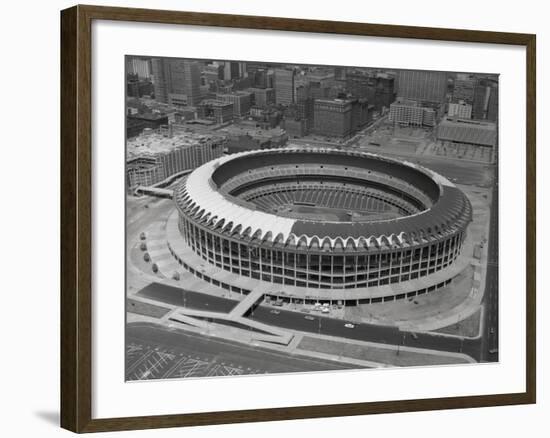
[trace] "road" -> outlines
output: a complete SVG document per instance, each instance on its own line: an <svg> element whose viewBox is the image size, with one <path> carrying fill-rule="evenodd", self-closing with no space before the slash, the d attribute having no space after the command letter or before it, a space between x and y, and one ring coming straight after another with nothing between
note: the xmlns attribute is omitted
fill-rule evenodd
<svg viewBox="0 0 550 438"><path fill-rule="evenodd" d="M395 327L384 326L364 323L358 324L352 329L344 327L346 323L353 322L325 317L312 313L307 315L313 319L306 319L306 314L298 312L280 309L278 314L272 313L272 308L265 306L258 306L251 310L246 316L253 320L278 327L351 339L394 345L398 345L452 352L461 352L469 355L476 360L480 361L480 340L461 339L437 334L404 332ZM228 313L239 301L194 292L159 283L153 283L137 293L137 295L173 305L202 310L207 310Z"/></svg>
<svg viewBox="0 0 550 438"><path fill-rule="evenodd" d="M492 202L490 220L490 226L488 248L487 270L483 303L484 305L484 320L485 324L482 336L482 353L481 357L483 361L487 361L494 362L498 361L499 328L498 301L498 256L499 252L498 235L499 226L498 219L498 187L496 184L492 192ZM498 166L495 166L495 181L498 181Z"/></svg>
<svg viewBox="0 0 550 438"><path fill-rule="evenodd" d="M252 374L338 370L343 369L358 369L357 365L287 354L245 344L223 340L175 329L170 329L148 323L133 323L126 326L126 380L157 379Z"/></svg>

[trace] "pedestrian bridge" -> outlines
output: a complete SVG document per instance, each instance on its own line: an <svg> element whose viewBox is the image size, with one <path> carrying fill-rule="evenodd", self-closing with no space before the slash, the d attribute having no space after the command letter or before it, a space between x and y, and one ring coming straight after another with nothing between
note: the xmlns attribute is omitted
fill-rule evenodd
<svg viewBox="0 0 550 438"><path fill-rule="evenodd" d="M145 195L156 196L156 197L172 199L173 197L173 190L169 189L153 187L152 186L148 187L144 186L139 186L133 191L137 195L141 194Z"/></svg>

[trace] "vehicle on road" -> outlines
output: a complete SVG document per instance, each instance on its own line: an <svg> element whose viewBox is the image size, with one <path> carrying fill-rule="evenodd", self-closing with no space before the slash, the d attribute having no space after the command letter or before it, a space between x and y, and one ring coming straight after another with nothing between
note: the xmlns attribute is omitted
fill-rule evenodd
<svg viewBox="0 0 550 438"><path fill-rule="evenodd" d="M277 315L281 313L280 311L276 309L272 309L270 312L270 313L275 314Z"/></svg>
<svg viewBox="0 0 550 438"><path fill-rule="evenodd" d="M417 340L418 339L418 335L416 333L412 332L411 333L411 337L412 335L413 339Z"/></svg>
<svg viewBox="0 0 550 438"><path fill-rule="evenodd" d="M495 333L495 331L494 327L491 327L490 329L490 333L491 335Z"/></svg>
<svg viewBox="0 0 550 438"><path fill-rule="evenodd" d="M304 318L308 320L314 320L316 319L312 316L308 315L307 314Z"/></svg>
<svg viewBox="0 0 550 438"><path fill-rule="evenodd" d="M351 323L347 323L343 326L346 328L351 329L355 328L355 325Z"/></svg>

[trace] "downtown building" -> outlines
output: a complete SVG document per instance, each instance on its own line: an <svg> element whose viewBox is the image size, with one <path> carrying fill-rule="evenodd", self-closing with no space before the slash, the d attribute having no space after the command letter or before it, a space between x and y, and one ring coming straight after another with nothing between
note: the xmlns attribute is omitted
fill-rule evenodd
<svg viewBox="0 0 550 438"><path fill-rule="evenodd" d="M285 69L281 68L274 70L274 77L275 99L276 103L282 105L288 105L295 102L295 78L296 74L294 69Z"/></svg>
<svg viewBox="0 0 550 438"><path fill-rule="evenodd" d="M253 87L246 90L252 94L252 101L253 99L252 105L256 107L265 108L275 103L275 90L272 88L257 88Z"/></svg>
<svg viewBox="0 0 550 438"><path fill-rule="evenodd" d="M389 118L388 117L389 122L402 126L431 127L435 127L437 115L433 108L421 106L417 101L411 100L399 99L390 105Z"/></svg>
<svg viewBox="0 0 550 438"><path fill-rule="evenodd" d="M210 120L217 124L223 124L232 121L234 117L233 103L215 99L204 99L197 107L197 115L199 119Z"/></svg>
<svg viewBox="0 0 550 438"><path fill-rule="evenodd" d="M495 123L498 119L498 109L499 95L498 82L496 79L484 78L480 78L476 85L472 113L472 118L479 120L487 120Z"/></svg>
<svg viewBox="0 0 550 438"><path fill-rule="evenodd" d="M395 96L394 85L395 79L391 76L379 74L375 75L357 71L347 72L345 79L346 91L354 97L362 99L367 99L368 102L374 106L375 110L379 111L383 108L389 108L391 104L395 101Z"/></svg>
<svg viewBox="0 0 550 438"><path fill-rule="evenodd" d="M372 120L372 111L373 107L368 105L368 102L364 99L315 99L313 109L314 109L313 122L313 133L333 137L339 137L344 138L349 137Z"/></svg>
<svg viewBox="0 0 550 438"><path fill-rule="evenodd" d="M209 161L222 155L226 139L223 135L203 135L189 132L172 135L167 135L151 132L127 141L126 181L127 185L127 193L132 194L139 186L153 186L176 174L187 170L191 170Z"/></svg>
<svg viewBox="0 0 550 438"><path fill-rule="evenodd" d="M422 102L445 104L446 99L448 75L447 72L411 70L399 70L397 73L397 97Z"/></svg>
<svg viewBox="0 0 550 438"><path fill-rule="evenodd" d="M498 119L498 79L491 77L477 77L473 75L458 75L454 82L453 91L451 101L453 103L464 103L472 106L471 116L466 118L470 118L478 120L486 120L494 122Z"/></svg>
<svg viewBox="0 0 550 438"><path fill-rule="evenodd" d="M464 102L456 103L451 102L448 106L448 116L451 118L472 119L472 105L468 104Z"/></svg>
<svg viewBox="0 0 550 438"><path fill-rule="evenodd" d="M242 117L250 112L251 104L251 93L247 92L239 91L228 93L219 93L216 95L216 99L223 102L227 103L231 103L233 106L233 113L234 117Z"/></svg>
<svg viewBox="0 0 550 438"><path fill-rule="evenodd" d="M150 80L152 75L152 64L150 58L142 58L130 56L126 56L126 74L130 74L135 75L141 80Z"/></svg>
<svg viewBox="0 0 550 438"><path fill-rule="evenodd" d="M473 120L457 119L445 118L438 124L436 136L438 140L444 144L459 145L466 145L486 147L495 147L497 143L497 133L496 124L492 122Z"/></svg>
<svg viewBox="0 0 550 438"><path fill-rule="evenodd" d="M202 99L202 95L200 87L201 81L201 73L199 63L195 61L169 58L152 58L152 67L154 78L154 85L155 99L160 102L167 103L176 100L181 103L185 103L192 106L198 104Z"/></svg>
<svg viewBox="0 0 550 438"><path fill-rule="evenodd" d="M314 104L314 116L313 133L333 137L348 137L353 133L352 122L352 101L345 99L315 99Z"/></svg>

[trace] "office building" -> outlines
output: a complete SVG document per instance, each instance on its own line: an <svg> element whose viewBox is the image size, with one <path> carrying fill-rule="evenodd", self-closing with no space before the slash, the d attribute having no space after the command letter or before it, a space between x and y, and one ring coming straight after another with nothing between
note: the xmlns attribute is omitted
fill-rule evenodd
<svg viewBox="0 0 550 438"><path fill-rule="evenodd" d="M136 75L138 79L143 80L150 80L152 75L152 68L151 59L147 58L141 58L130 56L126 56L126 73L129 74Z"/></svg>
<svg viewBox="0 0 550 438"><path fill-rule="evenodd" d="M288 105L295 102L295 69L274 69L274 77L275 99L277 104Z"/></svg>
<svg viewBox="0 0 550 438"><path fill-rule="evenodd" d="M223 94L220 93L216 95L216 99L233 105L233 113L234 117L241 117L249 113L251 105L251 93L240 91L235 91L235 92Z"/></svg>
<svg viewBox="0 0 550 438"><path fill-rule="evenodd" d="M346 137L352 134L353 130L352 123L352 101L344 99L316 99L314 102L314 115L313 132L320 135L339 137Z"/></svg>
<svg viewBox="0 0 550 438"><path fill-rule="evenodd" d="M388 120L392 123L402 126L415 126L420 127L424 126L431 127L435 126L436 118L436 112L433 108L421 106L418 101L399 99L390 105L389 117Z"/></svg>
<svg viewBox="0 0 550 438"><path fill-rule="evenodd" d="M446 99L448 74L446 72L430 71L408 70L399 70L397 73L397 97L424 102L445 103Z"/></svg>
<svg viewBox="0 0 550 438"><path fill-rule="evenodd" d="M450 102L448 106L448 116L450 117L466 119L471 119L472 113L472 105L462 102L458 103L454 103Z"/></svg>
<svg viewBox="0 0 550 438"><path fill-rule="evenodd" d="M185 95L187 104L190 105L196 105L202 99L200 87L201 79L199 63L195 61L166 58L152 58L152 65L154 80L155 99L160 102L165 103L169 103L169 98L170 94L176 94L181 101L181 95Z"/></svg>
<svg viewBox="0 0 550 438"><path fill-rule="evenodd" d="M233 104L232 102L225 102L221 100L213 99L204 99L197 107L197 115L199 119L211 120L217 124L222 124L233 120L234 115Z"/></svg>
<svg viewBox="0 0 550 438"><path fill-rule="evenodd" d="M257 107L264 108L270 105L275 103L275 90L272 88L249 88L246 90L252 94L252 105Z"/></svg>
<svg viewBox="0 0 550 438"><path fill-rule="evenodd" d="M451 102L456 103L463 102L470 105L473 105L474 101L475 90L477 81L474 77L466 75L459 75L454 81L452 97Z"/></svg>

